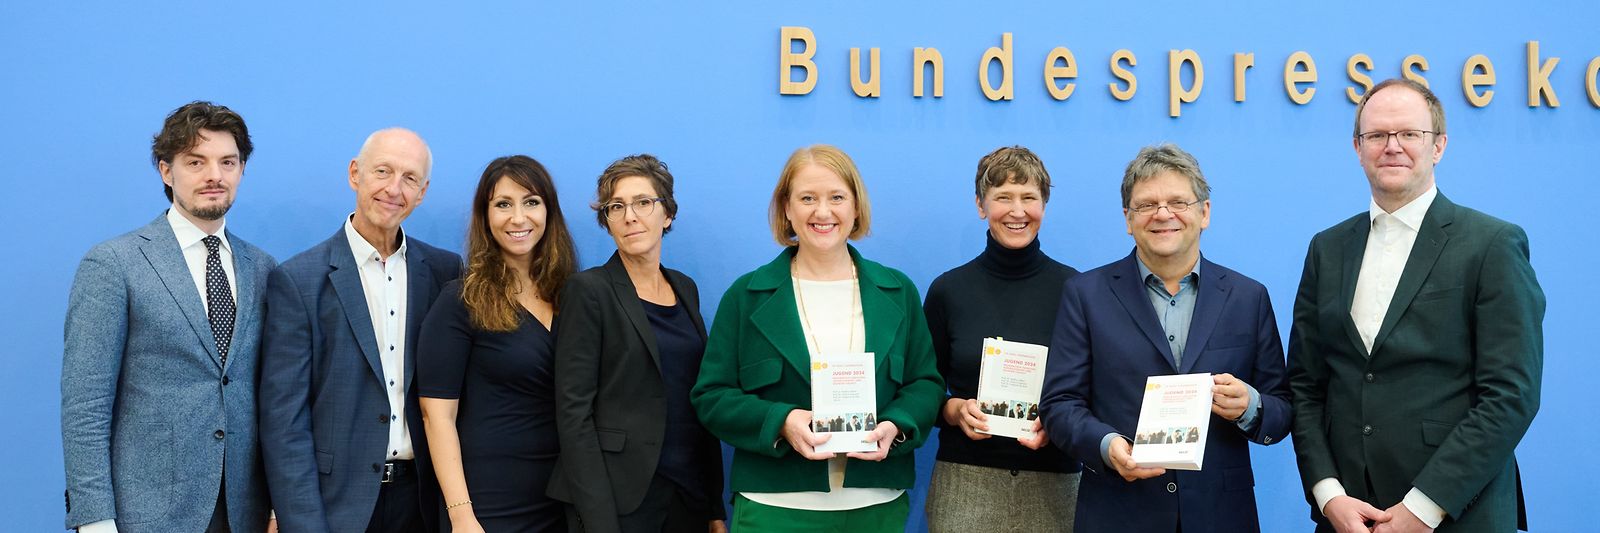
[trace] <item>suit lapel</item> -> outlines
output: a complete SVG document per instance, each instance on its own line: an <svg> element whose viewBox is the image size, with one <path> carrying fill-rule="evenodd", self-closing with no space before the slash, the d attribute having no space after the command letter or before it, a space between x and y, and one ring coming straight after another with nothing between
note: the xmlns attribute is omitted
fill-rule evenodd
<svg viewBox="0 0 1600 533"><path fill-rule="evenodd" d="M1370 358L1370 354L1361 338L1359 330L1350 315L1353 308L1353 301L1358 279L1364 256L1367 240L1370 234L1371 221L1369 216L1363 215L1358 217L1350 232L1342 241L1342 256L1341 307L1341 323L1348 339L1363 357Z"/></svg>
<svg viewBox="0 0 1600 533"><path fill-rule="evenodd" d="M1109 281L1113 293L1137 326L1165 359L1169 367L1177 371L1177 365L1168 342L1152 307L1143 282L1140 278L1135 255L1131 253L1116 265Z"/></svg>
<svg viewBox="0 0 1600 533"><path fill-rule="evenodd" d="M329 264L331 268L328 277L337 295L355 339L378 381L382 383L384 378L381 360L376 343L375 335L359 271L342 225L329 242Z"/></svg>
<svg viewBox="0 0 1600 533"><path fill-rule="evenodd" d="M1454 205L1439 193L1424 218L1379 330L1373 341L1372 353L1376 354L1389 334L1417 294L1450 237L1444 229L1453 221Z"/></svg>
<svg viewBox="0 0 1600 533"><path fill-rule="evenodd" d="M260 294L255 273L261 268L258 257L230 232L225 232L230 244L234 265L234 285L236 289L236 306L237 318L231 346L238 346L245 335L255 335L259 326ZM235 358L229 358L230 364Z"/></svg>
<svg viewBox="0 0 1600 533"><path fill-rule="evenodd" d="M875 368L882 368L892 347L896 335L905 316L905 311L887 294L887 290L901 290L901 283L876 265L863 261L856 250L851 246L850 252L857 265L859 291L863 313L863 326L866 334L865 343L865 351L873 353Z"/></svg>
<svg viewBox="0 0 1600 533"><path fill-rule="evenodd" d="M750 291L771 291L771 295L757 306L751 314L750 320L754 326L809 385L811 377L809 348L799 318L789 262L795 251L795 247L787 247L776 259L757 270L749 285Z"/></svg>
<svg viewBox="0 0 1600 533"><path fill-rule="evenodd" d="M180 312L185 316L214 365L221 369L221 360L203 302L196 289L194 280L164 213L141 230L140 235L146 241L140 244L140 250L174 299Z"/></svg>
<svg viewBox="0 0 1600 533"><path fill-rule="evenodd" d="M644 344L657 372L661 369L657 342L637 293L618 254L614 252L610 260L604 265L604 269L611 281L614 295L617 305L623 312Z"/></svg>
<svg viewBox="0 0 1600 533"><path fill-rule="evenodd" d="M1201 355L1230 296L1232 287L1223 270L1218 266L1202 258L1199 260L1204 263L1200 269L1200 279L1195 291L1196 302L1191 317L1191 323L1181 362L1180 374L1190 373Z"/></svg>
<svg viewBox="0 0 1600 533"><path fill-rule="evenodd" d="M427 262L428 257L423 251L421 246L409 246L406 256L407 268L407 323L405 324L407 341L403 364L403 378L405 390L410 391L410 384L414 382L417 339L421 324L432 304L433 288L438 286L434 279L432 271Z"/></svg>

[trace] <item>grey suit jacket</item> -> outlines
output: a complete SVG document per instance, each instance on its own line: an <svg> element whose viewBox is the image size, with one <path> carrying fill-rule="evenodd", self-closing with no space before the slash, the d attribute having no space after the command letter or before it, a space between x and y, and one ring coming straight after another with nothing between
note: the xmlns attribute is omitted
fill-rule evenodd
<svg viewBox="0 0 1600 533"><path fill-rule="evenodd" d="M266 279L276 262L271 256L227 231L234 262L237 315L227 365L221 363L205 308L165 215L143 227L92 247L81 262L72 287L66 319L61 387L61 418L67 494L66 528L114 518L121 532L204 531L214 509L224 477L230 529L244 533L265 529L268 506L256 432L257 363Z"/></svg>

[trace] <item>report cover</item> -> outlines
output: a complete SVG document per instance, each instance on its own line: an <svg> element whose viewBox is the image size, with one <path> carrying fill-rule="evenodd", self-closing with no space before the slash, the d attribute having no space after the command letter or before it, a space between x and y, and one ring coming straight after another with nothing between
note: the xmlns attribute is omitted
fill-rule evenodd
<svg viewBox="0 0 1600 533"><path fill-rule="evenodd" d="M1148 377L1132 450L1132 458L1142 467L1158 467L1177 470L1201 470L1211 412L1213 378L1210 373L1180 375L1154 376Z"/></svg>
<svg viewBox="0 0 1600 533"><path fill-rule="evenodd" d="M983 344L977 398L980 410L987 415L988 430L979 432L1015 438L1034 437L1033 425L1038 416L1038 407L1044 379L1048 348L1041 345L1009 341L998 338L985 338Z"/></svg>
<svg viewBox="0 0 1600 533"><path fill-rule="evenodd" d="M830 453L869 452L877 450L877 442L864 442L870 432L877 427L874 353L824 355L813 359L811 375L813 432L831 435L829 440L816 448L817 452Z"/></svg>

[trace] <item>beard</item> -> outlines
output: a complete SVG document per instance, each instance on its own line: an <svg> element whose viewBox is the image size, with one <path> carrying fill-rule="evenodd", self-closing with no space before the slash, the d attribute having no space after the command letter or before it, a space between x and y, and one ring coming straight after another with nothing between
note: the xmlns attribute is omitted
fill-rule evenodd
<svg viewBox="0 0 1600 533"><path fill-rule="evenodd" d="M219 204L196 208L189 205L181 199L177 199L177 204L191 215L202 220L212 221L220 219L228 212L231 207L231 199Z"/></svg>

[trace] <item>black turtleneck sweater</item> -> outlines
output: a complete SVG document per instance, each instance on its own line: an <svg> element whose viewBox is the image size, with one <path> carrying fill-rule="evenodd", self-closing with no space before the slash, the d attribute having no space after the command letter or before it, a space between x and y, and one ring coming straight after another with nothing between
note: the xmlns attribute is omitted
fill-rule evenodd
<svg viewBox="0 0 1600 533"><path fill-rule="evenodd" d="M950 398L974 398L977 393L982 341L988 337L1049 346L1064 282L1079 271L1053 260L1042 252L1037 238L1026 249L1007 249L986 233L987 245L982 255L937 277L930 286L924 306L937 357L938 368L947 383ZM940 444L937 460L1003 469L1054 472L1079 472L1079 465L1053 444L1037 451L1025 448L1009 437L995 437L974 442L959 429L945 425L942 414L938 419Z"/></svg>

